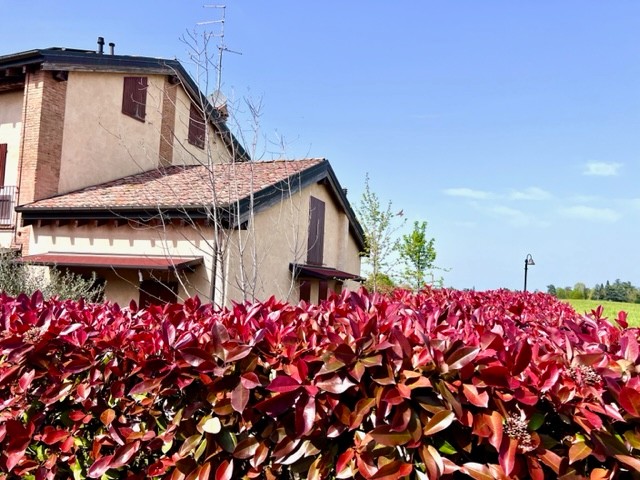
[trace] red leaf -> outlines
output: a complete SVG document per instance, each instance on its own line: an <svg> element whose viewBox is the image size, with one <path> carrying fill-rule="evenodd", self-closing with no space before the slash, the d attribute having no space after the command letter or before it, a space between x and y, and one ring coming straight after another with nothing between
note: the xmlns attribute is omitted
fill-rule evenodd
<svg viewBox="0 0 640 480"><path fill-rule="evenodd" d="M110 464L113 458L113 454L101 457L92 464L88 471L87 476L90 478L99 478L110 468Z"/></svg>
<svg viewBox="0 0 640 480"><path fill-rule="evenodd" d="M532 350L530 344L525 340L521 340L518 345L518 349L514 359L513 360L513 364L511 372L512 375L516 376L523 372L530 363L532 358ZM509 475L509 472L506 473Z"/></svg>
<svg viewBox="0 0 640 480"><path fill-rule="evenodd" d="M335 375L330 378L316 382L315 385L322 390L332 393L337 394L341 394L347 391L351 387L355 385L352 381L345 377L342 377L338 375Z"/></svg>
<svg viewBox="0 0 640 480"><path fill-rule="evenodd" d="M506 367L499 365L495 365L480 369L480 377L487 385L492 386L500 387L509 388L509 384L508 380L511 376L509 371Z"/></svg>
<svg viewBox="0 0 640 480"><path fill-rule="evenodd" d="M234 348L227 353L225 360L228 363L230 363L241 359L247 356L252 350L252 346L248 345L239 345Z"/></svg>
<svg viewBox="0 0 640 480"><path fill-rule="evenodd" d="M630 414L635 417L640 417L640 392L630 387L623 387L620 391L619 398L619 402L622 407Z"/></svg>
<svg viewBox="0 0 640 480"><path fill-rule="evenodd" d="M233 460L225 460L217 467L215 474L215 480L231 480L233 473Z"/></svg>
<svg viewBox="0 0 640 480"><path fill-rule="evenodd" d="M480 393L476 387L468 384L463 384L463 393L469 402L475 406L480 407L486 408L488 405L489 397L488 392L484 391Z"/></svg>
<svg viewBox="0 0 640 480"><path fill-rule="evenodd" d="M295 417L296 427L296 432L301 438L309 434L313 428L316 415L316 403L315 398L307 395L302 395L296 405L296 413Z"/></svg>
<svg viewBox="0 0 640 480"><path fill-rule="evenodd" d="M338 458L336 462L335 471L338 478L344 478L340 476L343 471L347 469L351 463L354 457L354 452L353 448L349 448L343 452Z"/></svg>
<svg viewBox="0 0 640 480"><path fill-rule="evenodd" d="M262 386L258 376L253 372L248 372L241 375L241 379L240 380L242 384L245 388L250 390L259 386Z"/></svg>
<svg viewBox="0 0 640 480"><path fill-rule="evenodd" d="M279 375L270 383L267 389L271 391L281 393L292 392L301 388L301 384L293 378L286 375Z"/></svg>
<svg viewBox="0 0 640 480"><path fill-rule="evenodd" d="M476 480L494 480L494 476L488 466L473 462L468 462L463 465L462 471Z"/></svg>
<svg viewBox="0 0 640 480"><path fill-rule="evenodd" d="M34 378L35 374L35 370L32 369L24 373L19 380L19 386L22 391L26 391Z"/></svg>
<svg viewBox="0 0 640 480"><path fill-rule="evenodd" d="M264 400L255 405L256 409L273 416L277 416L292 408L299 395L299 392L292 392L282 393L270 398Z"/></svg>
<svg viewBox="0 0 640 480"><path fill-rule="evenodd" d="M632 469L631 471L640 472L640 459L629 455L615 455L615 458L619 461Z"/></svg>
<svg viewBox="0 0 640 480"><path fill-rule="evenodd" d="M425 436L429 436L441 431L445 429L454 421L455 415L451 410L443 409L434 414L432 418L426 424L423 429L423 433Z"/></svg>
<svg viewBox="0 0 640 480"><path fill-rule="evenodd" d="M52 445L59 442L64 440L70 436L69 432L65 430L56 429L50 426L46 426L44 429L44 432L40 440L48 445Z"/></svg>
<svg viewBox="0 0 640 480"><path fill-rule="evenodd" d="M251 458L254 456L258 448L259 444L258 440L254 437L247 437L246 439L242 440L237 444L233 453L233 457L244 460Z"/></svg>
<svg viewBox="0 0 640 480"><path fill-rule="evenodd" d="M196 347L188 347L181 350L180 351L181 356L186 362L195 367L199 367L201 365L206 362L212 362L214 358L210 354L200 348Z"/></svg>
<svg viewBox="0 0 640 480"><path fill-rule="evenodd" d="M162 378L155 378L153 379L145 380L137 384L130 390L129 395L145 394L151 391L156 389L162 382Z"/></svg>
<svg viewBox="0 0 640 480"><path fill-rule="evenodd" d="M370 479L373 480L396 480L400 478L404 477L410 474L413 470L413 465L396 460L389 463L380 468Z"/></svg>
<svg viewBox="0 0 640 480"><path fill-rule="evenodd" d="M231 393L231 404L234 410L239 413L243 413L249 400L250 396L249 390L244 387L242 383L239 383L235 389Z"/></svg>
<svg viewBox="0 0 640 480"><path fill-rule="evenodd" d="M515 465L515 460L517 449L518 442L517 439L506 437L500 446L499 457L499 461L500 465L505 471L506 475L510 475Z"/></svg>
<svg viewBox="0 0 640 480"><path fill-rule="evenodd" d="M585 442L581 441L583 442L578 442L572 445L569 450L568 454L569 458L569 465L575 462L583 459L590 455L592 448L588 446Z"/></svg>
<svg viewBox="0 0 640 480"><path fill-rule="evenodd" d="M450 370L457 370L462 368L474 360L481 348L477 347L469 347L460 348L448 355L445 361L447 364Z"/></svg>
<svg viewBox="0 0 640 480"><path fill-rule="evenodd" d="M109 408L109 409L104 410L100 416L100 419L102 423L106 426L108 426L112 423L115 418L116 414L114 410Z"/></svg>
<svg viewBox="0 0 640 480"><path fill-rule="evenodd" d="M113 456L113 460L110 468L119 468L127 464L130 459L138 452L140 445L140 441L135 441L135 442L127 444L117 449Z"/></svg>
<svg viewBox="0 0 640 480"><path fill-rule="evenodd" d="M369 435L379 444L387 446L394 447L408 443L411 439L411 433L408 431L398 432L392 431L390 426L386 425L382 425L369 432Z"/></svg>

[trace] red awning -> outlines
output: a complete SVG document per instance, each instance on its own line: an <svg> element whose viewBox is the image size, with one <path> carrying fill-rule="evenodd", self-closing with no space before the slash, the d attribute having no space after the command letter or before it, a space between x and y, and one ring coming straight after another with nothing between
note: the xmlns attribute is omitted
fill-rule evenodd
<svg viewBox="0 0 640 480"><path fill-rule="evenodd" d="M320 266L301 264L290 264L290 271L292 271L296 277L309 278L316 278L324 280L346 280L363 281L364 279L358 275L338 270L333 268Z"/></svg>
<svg viewBox="0 0 640 480"><path fill-rule="evenodd" d="M170 256L128 255L110 255L79 253L65 253L49 252L47 253L31 255L18 258L18 260L27 263L38 265L54 266L77 267L101 267L121 269L171 270L182 270L188 268L194 267L202 263L203 257Z"/></svg>

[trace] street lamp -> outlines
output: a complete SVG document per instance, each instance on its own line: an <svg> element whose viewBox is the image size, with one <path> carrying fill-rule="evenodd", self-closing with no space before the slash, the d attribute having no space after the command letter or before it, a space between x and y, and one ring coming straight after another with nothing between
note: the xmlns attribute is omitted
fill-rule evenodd
<svg viewBox="0 0 640 480"><path fill-rule="evenodd" d="M524 290L526 293L527 289L527 279L528 267L531 266L535 265L535 263L531 255L532 254L527 254L527 255L524 261Z"/></svg>

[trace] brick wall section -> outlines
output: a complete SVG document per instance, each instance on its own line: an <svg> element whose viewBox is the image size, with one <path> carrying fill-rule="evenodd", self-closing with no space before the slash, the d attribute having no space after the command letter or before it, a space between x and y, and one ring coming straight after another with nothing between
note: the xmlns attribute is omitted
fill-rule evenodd
<svg viewBox="0 0 640 480"><path fill-rule="evenodd" d="M23 130L20 183L18 187L18 205L22 205L57 194L59 182L66 97L67 81L56 81L50 71L37 70L26 75L23 114ZM21 215L18 215L17 224L16 246L21 246L22 255L28 254L32 226L21 227Z"/></svg>
<svg viewBox="0 0 640 480"><path fill-rule="evenodd" d="M64 122L67 81L56 81L50 71L39 70L33 73L29 73L25 87L24 131L22 157L22 167L21 180L19 188L19 204L24 204L58 194Z"/></svg>
<svg viewBox="0 0 640 480"><path fill-rule="evenodd" d="M176 108L176 94L178 86L170 82L170 77L166 77L164 83L161 129L159 152L160 159L159 160L161 166L168 166L172 164L173 156L173 148Z"/></svg>

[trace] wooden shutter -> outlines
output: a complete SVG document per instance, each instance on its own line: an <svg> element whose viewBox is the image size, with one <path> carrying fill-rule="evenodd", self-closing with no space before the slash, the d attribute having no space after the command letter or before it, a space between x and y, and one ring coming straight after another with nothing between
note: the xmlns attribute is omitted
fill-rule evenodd
<svg viewBox="0 0 640 480"><path fill-rule="evenodd" d="M329 295L328 282L327 280L320 280L319 283L319 291L318 304L322 301L327 299Z"/></svg>
<svg viewBox="0 0 640 480"><path fill-rule="evenodd" d="M308 280L301 280L299 286L299 300L303 300L307 302L310 302L311 294L311 282Z"/></svg>
<svg viewBox="0 0 640 480"><path fill-rule="evenodd" d="M0 187L4 187L5 174L7 154L7 144L0 144Z"/></svg>
<svg viewBox="0 0 640 480"><path fill-rule="evenodd" d="M188 135L188 142L197 147L203 149L205 140L205 123L203 114L197 106L191 103Z"/></svg>
<svg viewBox="0 0 640 480"><path fill-rule="evenodd" d="M124 77L123 94L122 113L130 116L141 121L144 121L146 114L146 102L148 81L146 77Z"/></svg>
<svg viewBox="0 0 640 480"><path fill-rule="evenodd" d="M310 197L310 212L309 217L310 219L308 237L308 248L307 263L313 265L322 265L323 261L324 234L325 212L325 203L322 201L314 197Z"/></svg>

